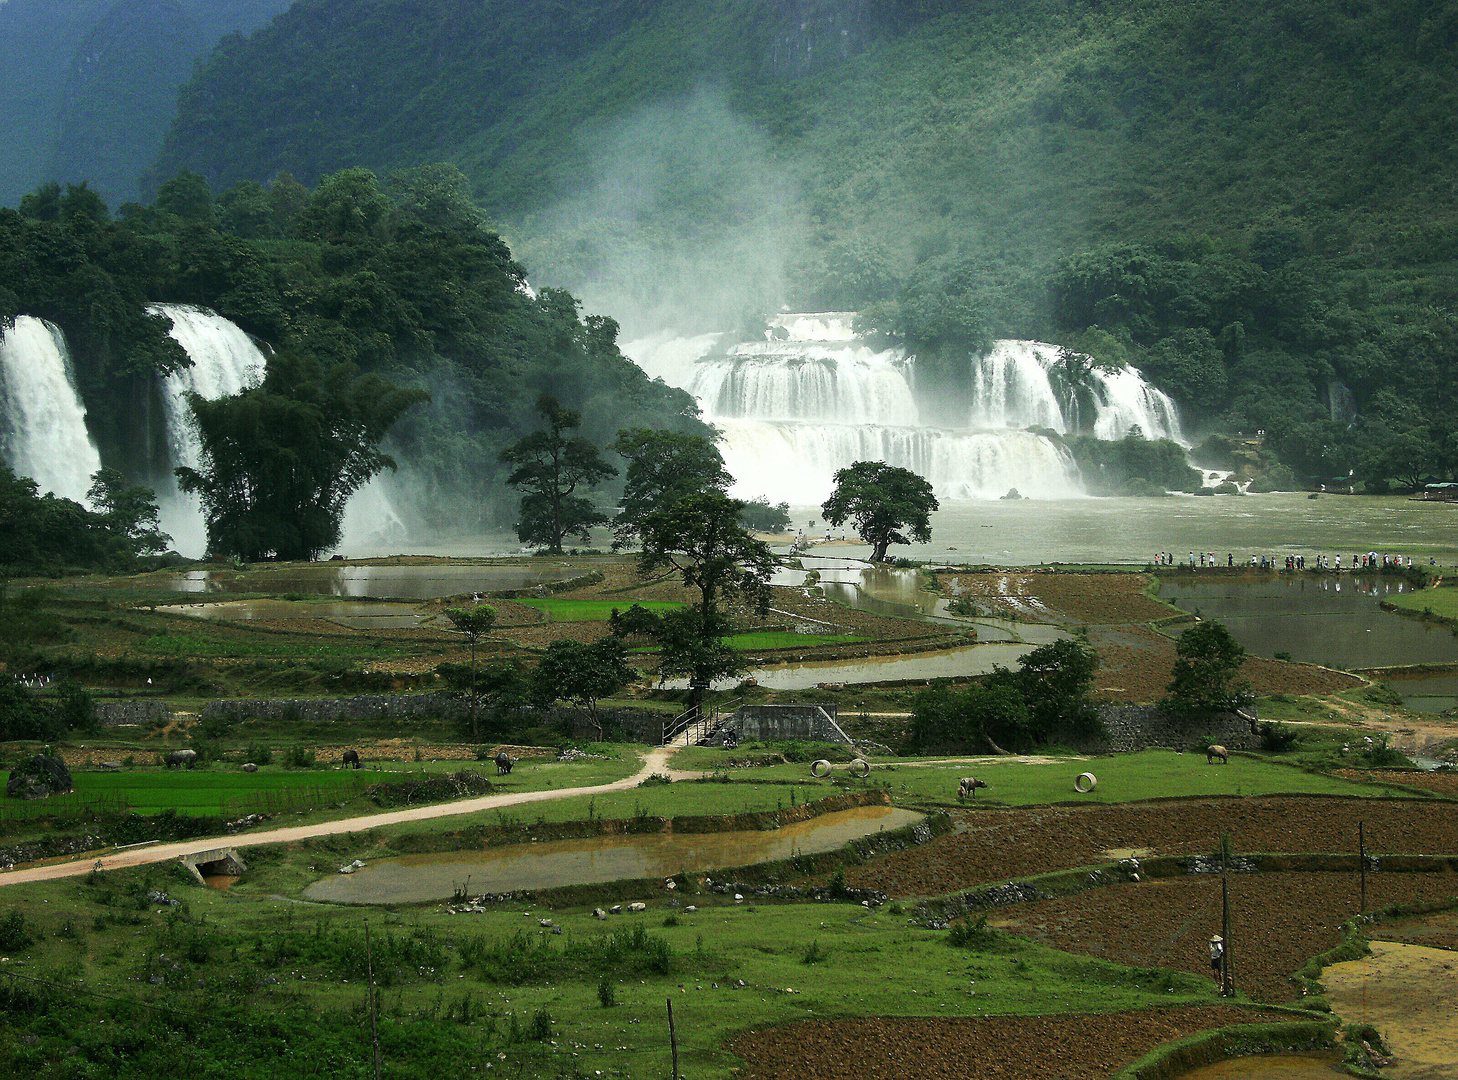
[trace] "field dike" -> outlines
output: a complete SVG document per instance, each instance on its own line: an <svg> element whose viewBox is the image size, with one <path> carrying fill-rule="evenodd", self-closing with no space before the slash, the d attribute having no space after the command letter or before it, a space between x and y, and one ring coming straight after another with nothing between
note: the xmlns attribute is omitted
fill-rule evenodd
<svg viewBox="0 0 1458 1080"><path fill-rule="evenodd" d="M703 834L744 831L768 831L829 814L860 807L893 805L889 794L879 791L842 793L796 807L728 815L664 817L641 815L630 818L498 826L480 826L443 833L412 833L392 837L383 844L393 854L435 854L507 845L621 835L670 833ZM827 874L848 865L862 865L877 856L919 846L953 830L954 824L946 814L930 813L924 822L863 836L836 850L737 867L723 867L706 874L674 875L671 879L681 891L692 887L768 898L882 902L887 898L875 890L847 888L842 885L801 887L780 884L784 877ZM529 901L551 909L587 906L628 899L662 897L666 879L652 877L471 897L473 904Z"/></svg>

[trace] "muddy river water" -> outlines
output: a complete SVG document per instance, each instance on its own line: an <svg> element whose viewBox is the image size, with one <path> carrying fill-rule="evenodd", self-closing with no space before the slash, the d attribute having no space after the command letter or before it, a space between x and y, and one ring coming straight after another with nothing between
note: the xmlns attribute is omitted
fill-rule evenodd
<svg viewBox="0 0 1458 1080"><path fill-rule="evenodd" d="M693 834L662 833L508 845L484 850L408 856L377 861L350 875L334 874L308 885L303 894L309 899L350 904L416 903L451 898L457 886L466 886L472 895L653 877L739 866L834 850L859 837L916 823L923 815L898 808L874 806L828 814L773 830Z"/></svg>

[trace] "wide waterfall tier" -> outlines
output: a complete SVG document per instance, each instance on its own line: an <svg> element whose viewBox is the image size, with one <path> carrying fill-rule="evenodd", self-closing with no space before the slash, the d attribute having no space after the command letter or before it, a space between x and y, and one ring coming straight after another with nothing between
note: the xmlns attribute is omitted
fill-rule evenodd
<svg viewBox="0 0 1458 1080"><path fill-rule="evenodd" d="M58 327L34 317L20 315L0 339L0 417L4 417L0 435L0 452L16 473L34 478L41 491L78 501L85 500L93 474L101 468L100 456L86 426L86 411L78 393L64 335Z"/></svg>
<svg viewBox="0 0 1458 1080"><path fill-rule="evenodd" d="M1000 340L984 355L960 361L919 362L896 350L878 350L855 336L852 313L783 314L770 322L762 339L724 346L721 334L682 338L666 334L627 344L624 349L646 372L693 393L707 418L722 430L725 463L737 480L735 492L803 504L821 501L831 489L833 473L857 460L880 460L924 474L944 498L998 498L1013 488L1028 497L1059 498L1083 493L1078 470L1066 447L1030 428L1116 440L1137 430L1147 437L1183 440L1174 403L1131 368L1104 370L1072 362L1060 347L1034 341Z"/></svg>

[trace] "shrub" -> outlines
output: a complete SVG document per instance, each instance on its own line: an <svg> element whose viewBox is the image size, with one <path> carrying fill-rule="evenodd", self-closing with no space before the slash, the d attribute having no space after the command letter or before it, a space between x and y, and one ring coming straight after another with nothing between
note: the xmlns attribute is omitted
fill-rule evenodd
<svg viewBox="0 0 1458 1080"><path fill-rule="evenodd" d="M317 765L316 755L313 750L299 746L294 746L289 749L285 762L285 768L313 768Z"/></svg>
<svg viewBox="0 0 1458 1080"><path fill-rule="evenodd" d="M246 749L245 754L245 761L262 766L271 764L273 759L272 749L267 745L259 743L250 743Z"/></svg>
<svg viewBox="0 0 1458 1080"><path fill-rule="evenodd" d="M598 1000L603 1008L611 1008L617 1004L615 984L607 976L603 976L598 984L597 991Z"/></svg>
<svg viewBox="0 0 1458 1080"><path fill-rule="evenodd" d="M1297 733L1287 725L1267 722L1260 725L1259 730L1263 750L1274 753L1281 753L1289 751L1297 741L1298 737Z"/></svg>
<svg viewBox="0 0 1458 1080"><path fill-rule="evenodd" d="M17 950L26 947L30 942L30 937L27 932L23 913L18 909L12 908L0 921L0 949L11 950Z"/></svg>
<svg viewBox="0 0 1458 1080"><path fill-rule="evenodd" d="M802 953L801 958L801 962L806 965L811 965L825 961L829 956L828 951L822 949L819 945L818 940L811 943Z"/></svg>
<svg viewBox="0 0 1458 1080"><path fill-rule="evenodd" d="M550 1037L553 1018L546 1008L540 1008L534 1012L526 1030L526 1037L536 1041L547 1041Z"/></svg>
<svg viewBox="0 0 1458 1080"><path fill-rule="evenodd" d="M996 941L997 931L988 926L986 914L981 914L974 920L963 920L953 924L950 930L948 940L952 946L962 948L983 948Z"/></svg>

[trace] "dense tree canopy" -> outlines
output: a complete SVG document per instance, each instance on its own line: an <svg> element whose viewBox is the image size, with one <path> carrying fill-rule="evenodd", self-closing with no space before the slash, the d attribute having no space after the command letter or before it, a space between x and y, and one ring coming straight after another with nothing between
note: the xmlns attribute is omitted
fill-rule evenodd
<svg viewBox="0 0 1458 1080"><path fill-rule="evenodd" d="M909 470L879 462L862 461L835 472L835 489L820 510L831 526L839 527L850 519L860 538L872 547L871 562L884 562L891 544L927 543L931 534L929 515L940 507L930 484L923 478Z"/></svg>
<svg viewBox="0 0 1458 1080"><path fill-rule="evenodd" d="M1162 705L1168 711L1191 719L1240 709L1250 698L1249 684L1238 676L1245 659L1245 650L1222 623L1205 620L1183 632L1175 643L1177 656L1172 679Z"/></svg>
<svg viewBox="0 0 1458 1080"><path fill-rule="evenodd" d="M516 527L519 539L560 555L564 539L575 536L587 543L591 527L606 523L608 517L583 494L616 474L616 469L601 459L599 448L586 438L572 434L582 425L579 412L563 408L554 396L543 393L535 406L546 427L527 435L499 454L502 461L515 467L505 482L521 490L520 517Z"/></svg>

